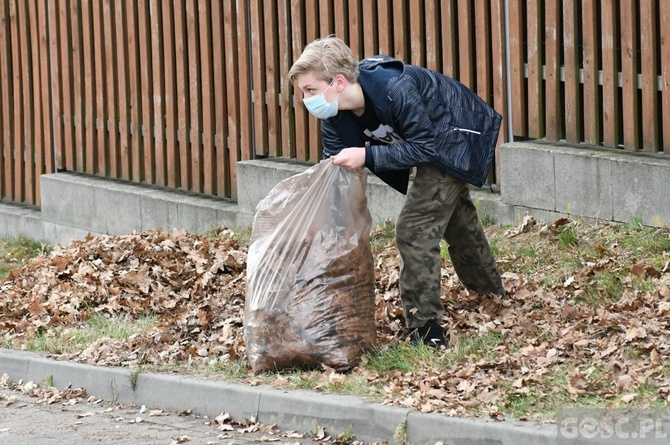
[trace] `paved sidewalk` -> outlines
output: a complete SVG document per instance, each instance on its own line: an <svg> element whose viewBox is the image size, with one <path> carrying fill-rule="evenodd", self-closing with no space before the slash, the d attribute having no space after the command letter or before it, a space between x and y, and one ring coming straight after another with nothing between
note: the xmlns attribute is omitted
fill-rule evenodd
<svg viewBox="0 0 670 445"><path fill-rule="evenodd" d="M208 418L184 413L170 412L100 400L90 397L85 401L70 403L73 399L46 404L42 398L30 396L20 391L0 388L0 444L5 445L175 445L266 445L271 442L280 445L324 445L312 435L281 431L275 428L258 425L232 425L228 422L223 426Z"/></svg>
<svg viewBox="0 0 670 445"><path fill-rule="evenodd" d="M396 430L405 422L406 442L413 445L442 443L449 445L557 445L557 426L537 423L454 418L439 414L426 414L402 408L364 402L355 396L331 395L299 390L281 390L265 386L254 387L235 383L200 380L169 374L139 373L133 389L131 371L127 369L94 366L53 360L33 353L0 349L0 376L6 373L13 382L21 380L39 383L50 377L55 388L62 389L68 387L85 389L88 394L98 398L173 412L189 410L195 415L214 418L223 412L229 413L233 420L239 422L252 418L265 425L275 425L280 429L309 433L319 426L333 436L345 431L353 431L357 440L367 442L387 441L394 445Z"/></svg>

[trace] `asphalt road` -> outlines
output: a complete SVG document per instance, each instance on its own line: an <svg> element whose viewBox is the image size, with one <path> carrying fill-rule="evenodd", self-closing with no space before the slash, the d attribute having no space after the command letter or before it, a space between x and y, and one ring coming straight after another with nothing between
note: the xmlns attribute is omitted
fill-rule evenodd
<svg viewBox="0 0 670 445"><path fill-rule="evenodd" d="M241 444L298 444L303 445L325 443L312 438L308 438L296 433L279 431L273 428L256 425L233 425L183 413L166 413L146 407L129 406L91 398L74 403L70 399L49 404L40 399L15 390L0 388L0 445L84 445L93 444L138 445L169 445L184 444L188 445Z"/></svg>

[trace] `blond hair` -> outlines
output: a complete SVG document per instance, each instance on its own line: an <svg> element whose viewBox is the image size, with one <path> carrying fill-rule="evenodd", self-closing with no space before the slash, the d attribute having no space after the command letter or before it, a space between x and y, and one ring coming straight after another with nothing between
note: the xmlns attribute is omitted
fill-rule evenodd
<svg viewBox="0 0 670 445"><path fill-rule="evenodd" d="M330 82L337 74L342 74L351 82L357 81L359 73L358 62L349 48L343 40L331 35L327 37L318 39L307 45L299 58L295 61L288 74L290 81L294 83L298 76L306 72L313 72L318 79Z"/></svg>

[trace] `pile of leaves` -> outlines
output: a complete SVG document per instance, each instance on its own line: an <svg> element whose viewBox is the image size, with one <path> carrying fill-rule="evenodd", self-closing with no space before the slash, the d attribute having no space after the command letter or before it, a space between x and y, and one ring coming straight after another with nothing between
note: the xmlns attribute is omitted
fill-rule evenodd
<svg viewBox="0 0 670 445"><path fill-rule="evenodd" d="M181 231L159 231L121 236L92 237L55 248L48 256L41 256L25 267L11 272L7 281L0 286L0 331L13 333L12 338L15 347L21 347L24 342L39 333L50 335L67 335L95 314L138 319L148 314L157 320L155 329L132 336L125 342L102 337L83 351L73 353L63 352L61 358L92 364L130 366L174 363L187 360L204 360L210 357L240 358L245 355L242 329L245 287L246 253L228 232L223 231L220 237L210 238Z"/></svg>
<svg viewBox="0 0 670 445"><path fill-rule="evenodd" d="M507 296L479 295L462 287L448 258L442 263L444 324L450 331L450 347L437 351L418 351L424 355L413 356L403 339L405 331L399 294L399 261L394 241L375 246L376 320L380 349L365 357L360 366L344 375L327 368L320 372L318 388L344 388L347 382L360 381L377 391L377 398L388 404L451 415L486 415L496 418L544 419L549 411L570 406L601 406L670 407L670 248L655 255L666 263L651 265L637 259L646 257L608 239L618 228L613 225L593 225L562 219L545 226L528 217L514 230L486 229L502 273ZM0 329L14 348L24 348L35 335L68 336L95 313L138 320L149 313L157 322L153 327L122 340L99 338L79 351L52 351L56 358L100 365L141 366L169 366L186 362L191 366L246 360L242 326L245 292L246 246L238 244L231 231L222 229L215 238L181 232L152 231L124 236L91 237L54 250L12 273L0 287ZM529 245L537 240L554 249L563 242L572 255L580 250L580 240L598 240L595 248L576 256L580 259L567 266L545 255L521 257L517 251L501 248L511 243ZM404 362L382 369L374 359L398 354ZM598 279L607 274L615 278L620 294L616 295ZM276 386L289 385L292 377L274 375ZM670 240L670 231L658 228L658 236ZM260 380L249 375L241 378L254 385ZM567 228L576 238L565 242Z"/></svg>

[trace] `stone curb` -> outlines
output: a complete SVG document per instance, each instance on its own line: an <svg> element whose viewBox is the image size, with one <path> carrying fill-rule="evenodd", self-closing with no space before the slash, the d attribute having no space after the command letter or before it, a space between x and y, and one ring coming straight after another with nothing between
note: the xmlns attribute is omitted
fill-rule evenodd
<svg viewBox="0 0 670 445"><path fill-rule="evenodd" d="M413 445L442 443L449 445L557 445L557 426L537 423L456 418L438 414L426 414L401 408L366 402L356 397L343 395L330 395L300 390L281 390L265 386L253 386L217 381L194 379L172 374L136 373L124 368L94 366L54 360L29 352L0 349L0 375L6 373L13 382L19 381L41 383L47 378L55 388L63 389L67 387L82 388L95 397L170 411L179 411L190 409L193 414L214 418L223 412L229 413L233 420L240 422L253 417L262 424L275 425L281 429L306 433L314 431L315 426L324 427L330 436L351 430L359 441L387 441L392 444L397 443L394 436L400 425L405 424L406 442Z"/></svg>

